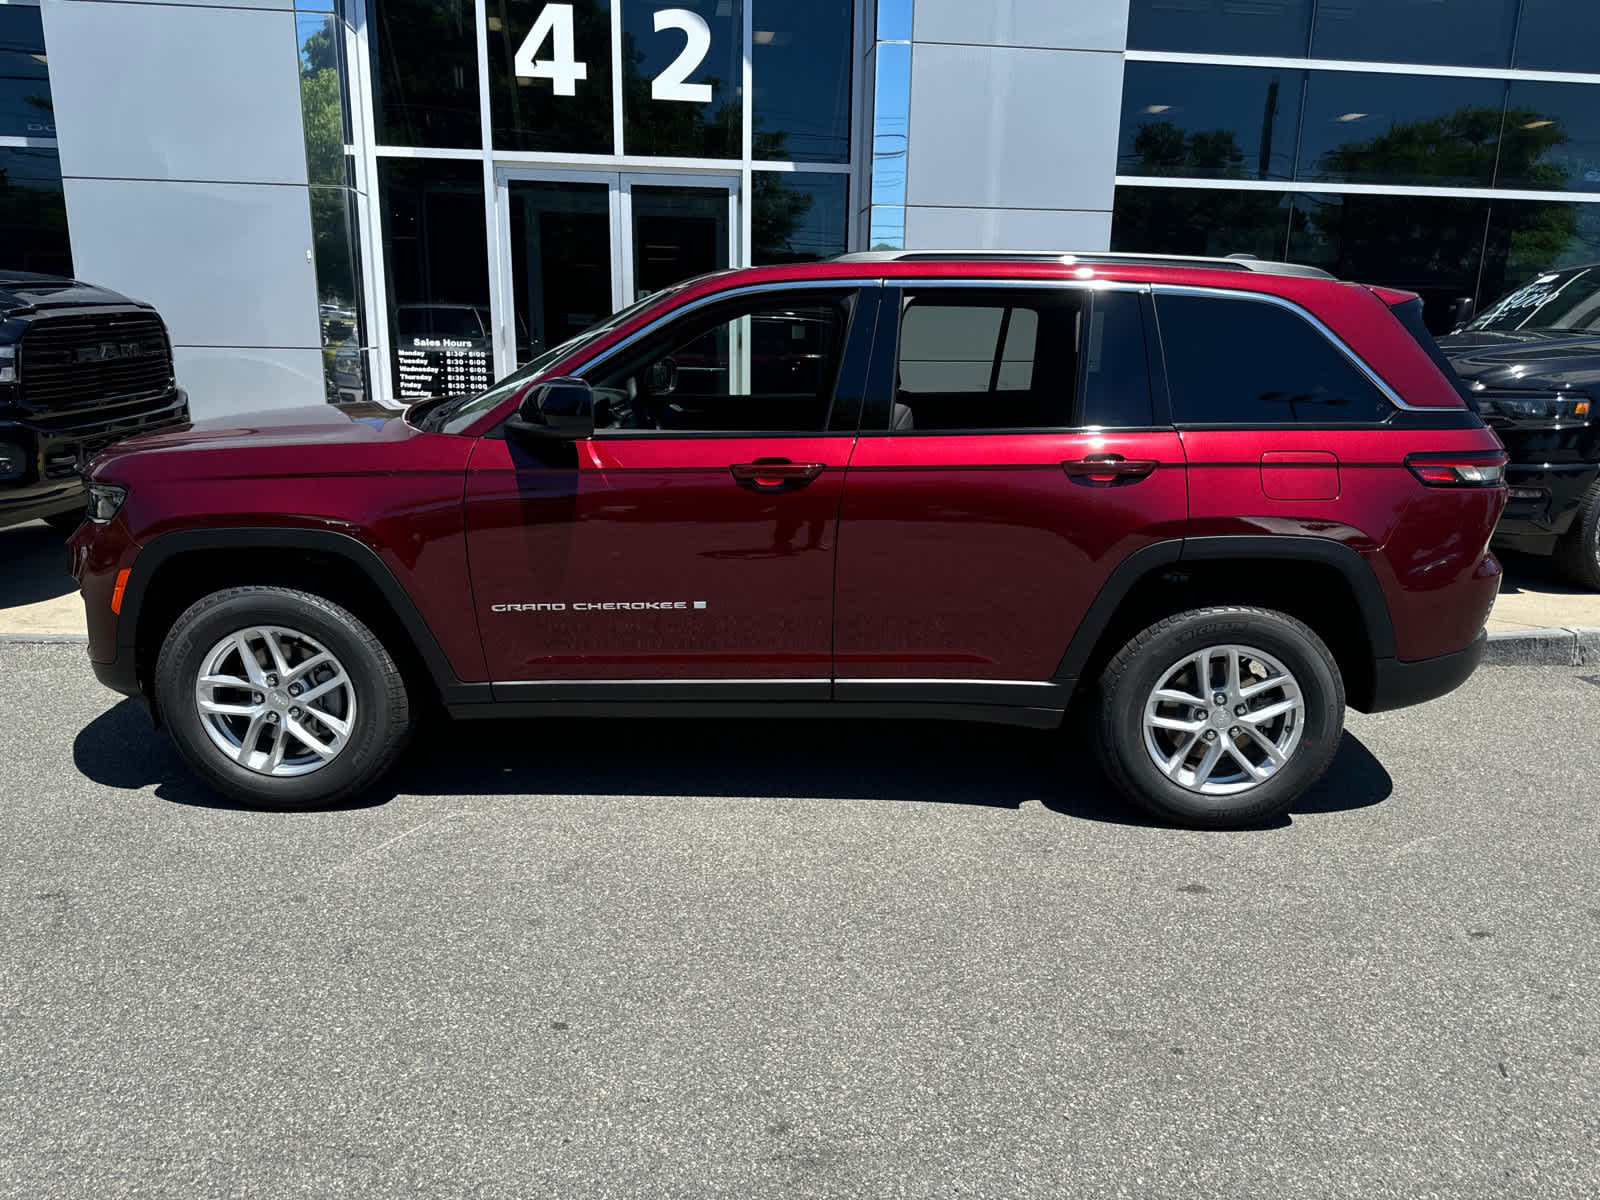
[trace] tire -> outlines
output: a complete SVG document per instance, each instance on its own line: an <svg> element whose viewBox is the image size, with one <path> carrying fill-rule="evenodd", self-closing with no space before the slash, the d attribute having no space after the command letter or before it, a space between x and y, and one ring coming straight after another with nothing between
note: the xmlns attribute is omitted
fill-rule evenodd
<svg viewBox="0 0 1600 1200"><path fill-rule="evenodd" d="M52 514L43 518L44 523L53 530L69 537L77 529L84 519L84 510L80 507L64 513Z"/></svg>
<svg viewBox="0 0 1600 1200"><path fill-rule="evenodd" d="M1258 826L1280 817L1325 773L1337 749L1343 729L1345 694L1340 671L1325 644L1308 626L1285 614L1265 609L1229 606L1191 610L1167 618L1138 633L1111 660L1100 677L1097 752L1110 781L1137 807L1161 821L1192 828L1231 829ZM1242 651L1235 672L1243 687L1229 686L1229 647ZM1164 697L1185 696L1200 700L1204 707L1156 697L1158 687ZM1207 661L1206 687L1200 686L1200 662ZM1176 768L1167 771L1155 761L1159 753ZM1283 761L1276 765L1266 746L1271 743ZM1206 770L1210 747L1216 747L1216 762ZM1250 727L1261 729L1261 738L1249 736Z"/></svg>
<svg viewBox="0 0 1600 1200"><path fill-rule="evenodd" d="M1581 498L1572 526L1557 542L1553 557L1559 569L1577 585L1594 590L1600 590L1600 480L1595 480Z"/></svg>
<svg viewBox="0 0 1600 1200"><path fill-rule="evenodd" d="M354 797L372 785L395 762L411 729L410 707L403 677L389 651L366 625L338 604L311 593L281 587L253 586L220 590L194 603L174 622L158 654L153 699L179 751L196 775L220 793L250 808L285 811L328 807ZM274 657L288 667L282 678L274 667Z"/></svg>

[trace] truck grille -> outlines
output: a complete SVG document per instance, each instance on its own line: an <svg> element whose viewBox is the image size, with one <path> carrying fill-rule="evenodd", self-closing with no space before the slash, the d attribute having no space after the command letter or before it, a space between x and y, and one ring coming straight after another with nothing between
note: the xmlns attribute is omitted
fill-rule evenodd
<svg viewBox="0 0 1600 1200"><path fill-rule="evenodd" d="M38 414L131 401L167 392L173 381L172 357L162 322L155 314L139 311L47 318L35 321L23 334L19 344L18 365L19 402L23 408Z"/></svg>

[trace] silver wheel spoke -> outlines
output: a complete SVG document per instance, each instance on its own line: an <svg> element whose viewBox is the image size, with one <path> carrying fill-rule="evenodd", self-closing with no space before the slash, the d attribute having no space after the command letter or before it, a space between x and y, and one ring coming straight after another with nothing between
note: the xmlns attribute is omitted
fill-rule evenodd
<svg viewBox="0 0 1600 1200"><path fill-rule="evenodd" d="M1201 720L1187 720L1155 715L1150 715L1147 719L1148 724L1157 728L1168 729L1183 732L1198 732L1204 729L1207 721Z"/></svg>
<svg viewBox="0 0 1600 1200"><path fill-rule="evenodd" d="M1180 749L1163 764L1164 773L1170 777L1174 775L1192 751L1194 746L1200 740L1198 731L1184 741Z"/></svg>
<svg viewBox="0 0 1600 1200"><path fill-rule="evenodd" d="M1256 696L1281 686L1285 677L1277 676L1241 687L1239 693L1242 699L1248 701Z"/></svg>
<svg viewBox="0 0 1600 1200"><path fill-rule="evenodd" d="M1294 697L1246 714L1241 721L1249 725L1254 725L1271 720L1284 714L1298 710L1301 706L1300 701Z"/></svg>
<svg viewBox="0 0 1600 1200"><path fill-rule="evenodd" d="M1208 744L1201 762L1195 771L1194 779L1197 785L1202 785L1208 780L1223 752L1223 742L1219 741Z"/></svg>
<svg viewBox="0 0 1600 1200"><path fill-rule="evenodd" d="M265 768L268 773L274 772L280 768L284 759L285 751L288 739L285 727L281 724L272 728L272 748Z"/></svg>
<svg viewBox="0 0 1600 1200"><path fill-rule="evenodd" d="M232 638L232 644L241 660L251 684L258 688L265 686L265 672L260 666L250 645L248 632L243 632Z"/></svg>
<svg viewBox="0 0 1600 1200"><path fill-rule="evenodd" d="M343 736L337 737L332 744L324 743L317 738L299 722L291 720L286 723L286 728L303 744L325 759L332 759L343 746Z"/></svg>
<svg viewBox="0 0 1600 1200"><path fill-rule="evenodd" d="M1240 651L1235 647L1229 647L1227 651L1227 673L1225 689L1230 696L1239 694L1241 685Z"/></svg>
<svg viewBox="0 0 1600 1200"><path fill-rule="evenodd" d="M1152 698L1161 702L1204 708L1209 705L1205 698L1170 688L1160 688L1155 691Z"/></svg>
<svg viewBox="0 0 1600 1200"><path fill-rule="evenodd" d="M332 678L310 689L297 698L303 706L335 689L346 685L348 681L341 671Z"/></svg>
<svg viewBox="0 0 1600 1200"><path fill-rule="evenodd" d="M289 668L286 657L283 653L275 632L271 629L262 631L262 636L275 670L279 677L280 681L285 681L289 673Z"/></svg>
<svg viewBox="0 0 1600 1200"><path fill-rule="evenodd" d="M252 717L233 757L243 765L250 766L250 760L259 741L261 731L266 726L265 713L261 712Z"/></svg>
<svg viewBox="0 0 1600 1200"><path fill-rule="evenodd" d="M286 675L284 679L285 684L302 681L316 668L322 665L334 662L332 655L325 651L321 651L304 661L294 666ZM343 678L343 672L339 670L339 677Z"/></svg>
<svg viewBox="0 0 1600 1200"><path fill-rule="evenodd" d="M1276 768L1282 766L1287 759L1275 743L1253 727L1243 726L1243 730L1255 744L1259 746Z"/></svg>
<svg viewBox="0 0 1600 1200"><path fill-rule="evenodd" d="M221 703L201 698L197 700L198 705L203 712L219 715L249 717L264 713L264 708L254 705L242 705Z"/></svg>
<svg viewBox="0 0 1600 1200"><path fill-rule="evenodd" d="M1264 771L1254 763L1230 741L1226 743L1227 753L1242 769L1254 779L1260 781L1268 777L1269 772Z"/></svg>

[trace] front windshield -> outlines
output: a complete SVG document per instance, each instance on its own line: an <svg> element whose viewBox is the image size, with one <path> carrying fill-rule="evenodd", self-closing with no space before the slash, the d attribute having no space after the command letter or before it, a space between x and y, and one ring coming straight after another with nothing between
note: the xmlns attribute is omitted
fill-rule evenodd
<svg viewBox="0 0 1600 1200"><path fill-rule="evenodd" d="M1576 271L1545 274L1503 297L1466 325L1466 331L1506 332L1524 330L1562 330L1585 331L1600 329L1600 268L1588 267Z"/></svg>
<svg viewBox="0 0 1600 1200"><path fill-rule="evenodd" d="M545 351L480 394L457 401L449 401L425 415L423 427L434 431L455 434L463 432L481 416L495 407L533 378L546 371L557 362L616 329L642 311L665 300L679 289L671 288L653 293L555 347Z"/></svg>

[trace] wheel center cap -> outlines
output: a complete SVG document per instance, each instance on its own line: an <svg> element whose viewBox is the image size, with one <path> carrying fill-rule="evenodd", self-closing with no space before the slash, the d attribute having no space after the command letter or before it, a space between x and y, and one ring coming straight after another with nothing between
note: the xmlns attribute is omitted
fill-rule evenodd
<svg viewBox="0 0 1600 1200"><path fill-rule="evenodd" d="M1234 719L1230 710L1225 707L1218 707L1211 713L1211 723L1217 730L1226 730L1234 724Z"/></svg>
<svg viewBox="0 0 1600 1200"><path fill-rule="evenodd" d="M286 696L283 692L277 690L273 690L268 693L268 702L270 706L276 709L285 709L288 705L288 700Z"/></svg>

